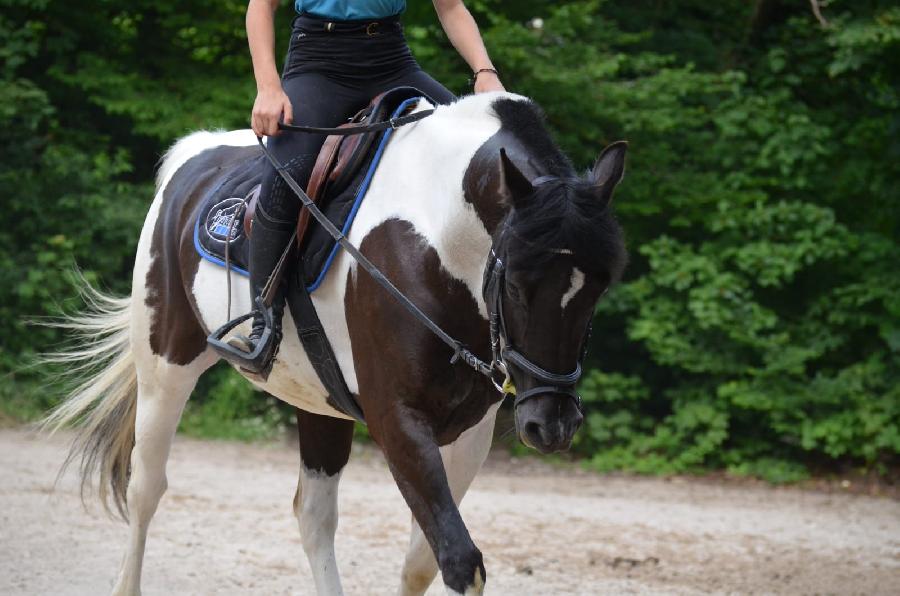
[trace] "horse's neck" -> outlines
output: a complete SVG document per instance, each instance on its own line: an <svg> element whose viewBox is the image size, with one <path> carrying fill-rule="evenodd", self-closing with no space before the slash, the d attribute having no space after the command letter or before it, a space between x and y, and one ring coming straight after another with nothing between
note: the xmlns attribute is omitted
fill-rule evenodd
<svg viewBox="0 0 900 596"><path fill-rule="evenodd" d="M361 228L370 229L382 222L393 218L409 221L426 244L437 252L442 267L453 277L466 284L485 318L486 311L482 298L482 273L491 245L491 237L472 205L466 201L463 190L463 177L475 153L499 128L499 122L488 114L482 105L463 105L476 98L466 98L458 105L441 108L432 116L407 129L401 129L391 143L379 169L379 179L367 198L366 221Z"/></svg>

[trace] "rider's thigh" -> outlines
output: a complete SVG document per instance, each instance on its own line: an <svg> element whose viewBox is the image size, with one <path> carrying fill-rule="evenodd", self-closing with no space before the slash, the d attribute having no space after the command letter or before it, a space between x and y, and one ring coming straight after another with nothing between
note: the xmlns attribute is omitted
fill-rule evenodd
<svg viewBox="0 0 900 596"><path fill-rule="evenodd" d="M417 88L425 93L439 104L448 104L453 102L457 99L455 95L439 82L422 69L417 67L392 77L388 80L379 82L381 88L373 94L373 96L379 92L392 88L400 86L409 86Z"/></svg>
<svg viewBox="0 0 900 596"><path fill-rule="evenodd" d="M295 75L282 81L283 88L291 101L293 110L293 122L300 125L320 127L334 127L346 121L347 117L359 109L359 94L321 73L308 72ZM302 187L306 188L318 153L325 140L325 135L296 132L282 132L267 141L268 146L279 162L286 166L290 174ZM260 201L267 214L276 220L292 221L298 214L300 202L270 166L263 178Z"/></svg>

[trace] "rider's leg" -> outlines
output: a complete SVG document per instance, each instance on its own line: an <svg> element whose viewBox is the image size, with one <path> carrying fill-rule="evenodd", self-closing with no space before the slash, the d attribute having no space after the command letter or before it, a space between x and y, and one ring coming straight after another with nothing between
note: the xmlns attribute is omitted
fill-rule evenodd
<svg viewBox="0 0 900 596"><path fill-rule="evenodd" d="M454 94L424 71L417 64L412 68L408 68L395 75L391 76L389 80L378 82L381 88L380 91L400 86L412 86L422 91L437 102L439 104L448 104L453 102L457 99Z"/></svg>
<svg viewBox="0 0 900 596"><path fill-rule="evenodd" d="M257 204L253 219L249 251L250 289L254 312L250 336L236 335L229 340L229 344L249 354L253 352L266 327L264 318L255 303L256 298L263 296L270 276L292 235L295 225L295 221L272 218L266 211L262 204ZM275 289L271 304L272 324L270 346L270 351L253 371L265 379L281 338L281 319L284 307L283 293L280 287ZM244 367L250 370L254 368L249 363Z"/></svg>
<svg viewBox="0 0 900 596"><path fill-rule="evenodd" d="M266 328L263 314L256 306L256 298L260 296L292 234L301 203L274 168L269 166L263 178L257 207L253 218L250 242L250 275L251 301L254 305L252 329L249 337L235 337L230 343L249 354L254 351ZM317 73L300 73L282 81L284 89L292 103L295 122L310 126L333 127L344 121L348 115L360 107L358 96L328 77ZM292 177L304 188L307 184L318 152L326 136L302 133L282 133L268 138L267 146ZM283 311L283 296L279 290L275 295L272 305L271 347L264 351L269 355L254 370L248 361L246 368L266 377L281 337L281 318Z"/></svg>
<svg viewBox="0 0 900 596"><path fill-rule="evenodd" d="M295 122L318 127L335 127L364 106L378 93L400 85L409 85L419 88L439 103L451 103L455 96L420 68L410 54L401 34L397 31L363 41L329 36L298 35L292 39L282 85L292 104ZM270 167L264 176L250 242L252 303L260 295L291 235L290 226L295 221L301 204L274 169ZM283 133L269 139L268 147L301 186L306 187L318 152L325 140L324 135ZM280 337L280 320L283 309L281 296L276 294L272 311L271 347L263 351L269 356L254 371L266 377ZM254 351L265 330L264 314L255 306L251 337L237 339L235 346L250 353ZM331 56L332 63L321 62L322 56ZM330 76L314 69L334 70Z"/></svg>

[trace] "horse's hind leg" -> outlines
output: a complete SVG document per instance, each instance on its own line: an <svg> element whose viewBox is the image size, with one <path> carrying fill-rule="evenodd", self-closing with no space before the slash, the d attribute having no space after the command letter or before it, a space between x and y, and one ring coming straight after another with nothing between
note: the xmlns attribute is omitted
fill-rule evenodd
<svg viewBox="0 0 900 596"><path fill-rule="evenodd" d="M452 443L441 448L441 454L454 501L458 506L485 460L491 446L497 407L492 407L479 423L462 434ZM438 565L431 548L418 523L412 518L411 538L402 572L399 594L403 596L416 596L424 594L438 573Z"/></svg>
<svg viewBox="0 0 900 596"><path fill-rule="evenodd" d="M149 355L145 358L137 357L138 389L134 448L131 455L131 474L127 490L127 498L129 529L129 542L113 594L130 595L139 594L141 572L148 527L167 485L165 468L173 438L184 406L200 375L210 364L210 358L202 356L187 366L170 364L159 356Z"/></svg>
<svg viewBox="0 0 900 596"><path fill-rule="evenodd" d="M349 458L353 435L354 421L318 415L298 410L298 425L302 463L297 491L294 500L294 510L298 520L303 547L309 562L318 594L330 596L343 594L335 556L334 539L338 521L337 494L341 472Z"/></svg>

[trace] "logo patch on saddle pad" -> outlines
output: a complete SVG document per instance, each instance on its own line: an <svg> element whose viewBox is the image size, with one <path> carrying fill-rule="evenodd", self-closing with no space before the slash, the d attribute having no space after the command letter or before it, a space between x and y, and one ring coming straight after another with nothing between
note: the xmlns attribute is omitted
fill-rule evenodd
<svg viewBox="0 0 900 596"><path fill-rule="evenodd" d="M210 237L221 242L233 243L243 236L243 199L232 197L219 202L210 209L206 219L206 229Z"/></svg>

